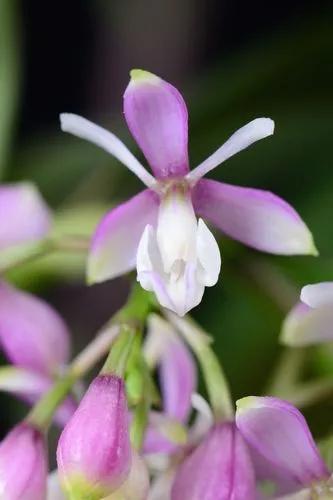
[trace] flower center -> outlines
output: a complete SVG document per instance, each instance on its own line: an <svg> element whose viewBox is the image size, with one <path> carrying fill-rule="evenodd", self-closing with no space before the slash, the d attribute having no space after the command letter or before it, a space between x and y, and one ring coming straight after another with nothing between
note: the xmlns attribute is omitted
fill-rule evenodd
<svg viewBox="0 0 333 500"><path fill-rule="evenodd" d="M173 182L165 186L161 198L156 228L147 225L140 241L137 254L137 267L138 279L144 289L154 291L161 305L182 315L186 313L201 301L205 286L213 286L217 281L220 269L220 256L218 246L212 234L201 219L197 220L192 204L190 187L182 181Z"/></svg>

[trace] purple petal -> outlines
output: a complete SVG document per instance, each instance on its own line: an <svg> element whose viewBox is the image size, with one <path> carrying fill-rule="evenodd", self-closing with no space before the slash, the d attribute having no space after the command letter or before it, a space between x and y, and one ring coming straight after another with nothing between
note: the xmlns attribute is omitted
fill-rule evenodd
<svg viewBox="0 0 333 500"><path fill-rule="evenodd" d="M124 113L129 128L136 141L143 152L156 177L163 178L182 176L188 172L188 156L187 145L188 137L187 110L184 100L176 88L154 75L145 71L133 70L131 74L131 80L124 94Z"/></svg>
<svg viewBox="0 0 333 500"><path fill-rule="evenodd" d="M132 198L128 201L118 206L107 213L98 226L92 240L91 249L88 261L88 281L91 283L99 282L116 277L131 270L135 267L137 249L143 232L147 224L156 225L158 210L159 198L153 191L145 190Z"/></svg>
<svg viewBox="0 0 333 500"><path fill-rule="evenodd" d="M47 464L46 450L43 436L38 430L26 424L20 424L13 429L0 444L0 473L1 497L7 500L45 500L46 496Z"/></svg>
<svg viewBox="0 0 333 500"><path fill-rule="evenodd" d="M296 347L333 341L333 312L332 305L327 304L314 309L301 302L300 302L290 311L283 323L281 334L281 341L285 344Z"/></svg>
<svg viewBox="0 0 333 500"><path fill-rule="evenodd" d="M169 323L157 315L151 314L148 319L148 332L145 341L145 356L149 363L153 362L153 366L158 364L163 403L163 410L166 415L179 421L184 423L189 416L192 406L192 396L196 390L197 384L197 369L192 354L175 330Z"/></svg>
<svg viewBox="0 0 333 500"><path fill-rule="evenodd" d="M35 241L44 237L49 232L51 223L51 214L43 199L34 185L26 182L4 185L0 185L0 212L1 216L0 227L0 250L16 245Z"/></svg>
<svg viewBox="0 0 333 500"><path fill-rule="evenodd" d="M160 377L163 399L163 406L164 410L167 415L176 419L181 422L185 422L189 416L191 409L191 398L196 389L197 382L196 377L196 367L192 355L181 339L175 336L166 343L164 352L162 355L160 365Z"/></svg>
<svg viewBox="0 0 333 500"><path fill-rule="evenodd" d="M43 300L25 292L18 290L4 282L0 282L0 340L2 348L13 364L47 375L53 375L68 361L70 348L69 332L63 320L55 310Z"/></svg>
<svg viewBox="0 0 333 500"><path fill-rule="evenodd" d="M300 254L317 254L311 233L295 210L282 199L267 191L230 185L211 180L203 179L193 189L193 204L197 213L210 221L229 236L259 250L277 254L289 255Z"/></svg>
<svg viewBox="0 0 333 500"><path fill-rule="evenodd" d="M158 453L169 454L173 453L180 448L179 446L169 440L166 436L161 433L160 429L156 428L156 426L151 423L149 423L146 429L144 442L142 450L145 455L149 455Z"/></svg>
<svg viewBox="0 0 333 500"><path fill-rule="evenodd" d="M238 499L255 500L256 494L254 472L247 447L238 431L233 424L224 423L214 427L202 442L183 462L178 469L172 489L171 500L223 500Z"/></svg>
<svg viewBox="0 0 333 500"><path fill-rule="evenodd" d="M276 398L268 397L248 397L237 401L236 424L239 430L248 443L260 455L292 480L304 486L310 485L314 481L326 479L329 474L328 470L320 456L318 450L305 420L301 413L292 405Z"/></svg>
<svg viewBox="0 0 333 500"><path fill-rule="evenodd" d="M315 284L308 285L303 287L301 291L301 301L305 304L312 308L316 308L320 306L329 305L333 305L333 282L323 282Z"/></svg>

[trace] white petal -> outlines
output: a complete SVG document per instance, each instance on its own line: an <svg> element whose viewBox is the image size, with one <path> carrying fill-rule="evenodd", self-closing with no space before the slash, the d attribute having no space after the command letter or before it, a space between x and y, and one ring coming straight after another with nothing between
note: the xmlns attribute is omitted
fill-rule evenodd
<svg viewBox="0 0 333 500"><path fill-rule="evenodd" d="M48 476L47 485L47 500L65 500L66 498L61 488L57 470L52 471Z"/></svg>
<svg viewBox="0 0 333 500"><path fill-rule="evenodd" d="M61 126L62 130L83 139L87 140L100 147L112 155L131 170L146 186L151 187L156 184L155 178L145 169L128 149L114 134L107 130L78 115L67 113L62 113L60 116Z"/></svg>
<svg viewBox="0 0 333 500"><path fill-rule="evenodd" d="M197 412L197 414L189 432L189 440L192 445L198 444L201 440L207 433L212 427L214 423L214 417L211 409L209 405L205 399L198 393L194 393L192 396L192 406Z"/></svg>
<svg viewBox="0 0 333 500"><path fill-rule="evenodd" d="M148 225L145 230L140 241L137 254L137 278L143 288L148 291L154 291L158 301L162 306L175 312L181 316L200 303L204 292L204 284L198 281L196 265L191 263L186 264L180 276L176 279L170 279L170 276L164 272L154 229Z"/></svg>
<svg viewBox="0 0 333 500"><path fill-rule="evenodd" d="M186 262L195 260L195 244L197 228L197 222L190 197L186 194L175 190L169 193L162 198L159 209L157 229L157 241L163 263L164 271L167 273L172 272L172 268L180 264L180 260Z"/></svg>
<svg viewBox="0 0 333 500"><path fill-rule="evenodd" d="M323 282L321 283L304 286L301 291L301 301L305 304L312 308L316 308L322 306L332 304L333 306L333 282Z"/></svg>
<svg viewBox="0 0 333 500"><path fill-rule="evenodd" d="M206 286L214 286L218 280L221 267L221 258L218 245L212 233L202 219L199 218L197 234L197 256L202 266L204 271L200 277L202 279L202 283Z"/></svg>
<svg viewBox="0 0 333 500"><path fill-rule="evenodd" d="M158 475L152 482L148 497L148 500L169 500L171 497L171 490L175 474L175 468L173 467L165 472Z"/></svg>
<svg viewBox="0 0 333 500"><path fill-rule="evenodd" d="M273 134L274 130L274 121L268 118L257 118L244 126L235 132L220 148L186 176L189 182L193 183L197 181L210 171L229 158L257 141Z"/></svg>

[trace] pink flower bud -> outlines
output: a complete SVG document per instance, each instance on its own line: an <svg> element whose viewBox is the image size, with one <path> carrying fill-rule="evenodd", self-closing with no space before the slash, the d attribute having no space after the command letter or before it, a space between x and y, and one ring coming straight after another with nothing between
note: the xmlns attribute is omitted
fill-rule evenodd
<svg viewBox="0 0 333 500"><path fill-rule="evenodd" d="M46 496L47 464L46 450L43 436L40 431L26 423L22 423L14 428L0 444L0 497L9 500L45 500Z"/></svg>
<svg viewBox="0 0 333 500"><path fill-rule="evenodd" d="M84 492L86 497L92 499L100 499L114 492L127 478L131 465L131 450L128 425L128 412L124 384L122 379L114 375L99 375L90 385L78 408L61 434L58 445L57 458L60 480L67 492L75 498Z"/></svg>
<svg viewBox="0 0 333 500"><path fill-rule="evenodd" d="M247 446L233 423L224 423L214 426L198 447L186 458L177 471L172 489L171 500L227 500L232 499L239 500L243 499L252 500L256 499L254 471Z"/></svg>

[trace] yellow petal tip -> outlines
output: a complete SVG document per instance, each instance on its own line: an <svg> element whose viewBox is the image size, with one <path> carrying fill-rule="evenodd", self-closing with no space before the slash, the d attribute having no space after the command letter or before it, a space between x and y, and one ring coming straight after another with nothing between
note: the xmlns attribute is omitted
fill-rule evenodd
<svg viewBox="0 0 333 500"><path fill-rule="evenodd" d="M150 72L140 69L133 69L130 71L131 83L132 83L138 84L136 83L153 82L157 82L160 80L157 76Z"/></svg>

